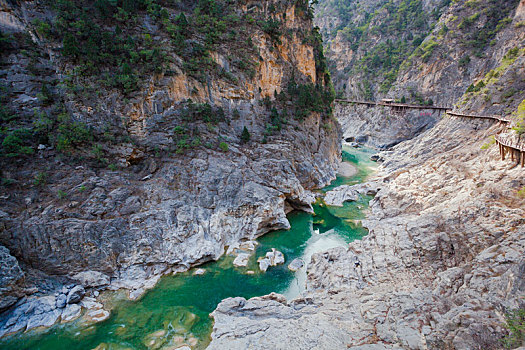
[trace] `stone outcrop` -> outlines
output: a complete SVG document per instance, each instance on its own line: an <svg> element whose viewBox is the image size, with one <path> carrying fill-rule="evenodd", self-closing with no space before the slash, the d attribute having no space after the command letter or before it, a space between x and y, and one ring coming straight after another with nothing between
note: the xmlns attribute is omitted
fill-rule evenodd
<svg viewBox="0 0 525 350"><path fill-rule="evenodd" d="M7 248L0 245L0 266L2 267L0 270L0 294L3 296L0 299L0 311L16 303L20 296L24 295L21 285L25 276L18 263L15 257L12 256Z"/></svg>
<svg viewBox="0 0 525 350"><path fill-rule="evenodd" d="M357 201L360 196L375 196L380 189L381 188L381 184L373 182L369 183L353 185L343 185L336 188L330 191L326 192L324 197L324 201L327 205L334 206L343 206L344 202L351 201Z"/></svg>
<svg viewBox="0 0 525 350"><path fill-rule="evenodd" d="M334 112L342 127L343 131L343 139L348 142L357 142L373 148L383 149L387 149L403 141L409 140L416 136L433 127L441 118L443 112L428 110L408 110L404 113L394 113L389 107L367 107L364 105L358 105L336 104Z"/></svg>
<svg viewBox="0 0 525 350"><path fill-rule="evenodd" d="M267 252L265 256L258 259L259 268L262 272L266 272L269 267L284 264L285 260L284 255L282 252L278 251L274 248L269 252Z"/></svg>

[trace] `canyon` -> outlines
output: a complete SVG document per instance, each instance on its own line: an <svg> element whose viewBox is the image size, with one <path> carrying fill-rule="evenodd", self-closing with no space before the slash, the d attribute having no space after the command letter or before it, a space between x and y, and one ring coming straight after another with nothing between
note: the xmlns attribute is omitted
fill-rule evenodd
<svg viewBox="0 0 525 350"><path fill-rule="evenodd" d="M135 36L145 61L164 45L172 57L160 71L130 71L123 65L116 86L96 86L103 92L76 91L71 81L88 86L101 81L95 73L76 74L79 59L65 56L68 41L46 25L62 10L50 6L44 12L37 2L0 2L0 21L4 48L0 76L3 102L10 111L3 120L7 135L17 136L10 118L34 133L16 156L7 155L9 149L3 141L0 249L0 336L47 327L81 317L89 323L105 321L111 314L99 294L125 291L126 299L142 301L155 293L164 276L184 273L192 267L224 258L225 250L273 231L290 229L289 214L295 210L313 213L324 205L348 210L349 201L360 207L360 197L373 196L363 218L342 218L368 230L364 237L312 255L306 266L306 289L289 298L279 294L224 298L211 314L214 324L208 349L494 349L522 347L523 338L509 341L509 312L525 309L525 206L523 169L511 159L502 160L494 136L521 142L525 120L525 1L475 0L464 1L408 0L318 1L315 19L309 2L270 0L221 5L222 16L206 1L140 7L125 26L114 8L114 19L97 18L103 29ZM376 148L379 170L369 178L341 164L341 141L347 146ZM86 145L73 142L66 153L52 135L44 139L36 116L52 118L57 133L85 124L94 136ZM457 114L508 117L509 125L488 119L464 118L436 110L396 110L390 107L342 103L337 100L381 101L444 107ZM221 28L223 20L230 20L232 32L222 31L218 40L205 28ZM341 185L337 169L366 182ZM134 91L126 91L134 73L141 82ZM204 61L190 62L205 46ZM52 117L65 109L71 121ZM197 28L183 33L187 20ZM246 44L234 38L250 33ZM312 225L323 225L315 212ZM202 76L190 64L202 65Z"/></svg>

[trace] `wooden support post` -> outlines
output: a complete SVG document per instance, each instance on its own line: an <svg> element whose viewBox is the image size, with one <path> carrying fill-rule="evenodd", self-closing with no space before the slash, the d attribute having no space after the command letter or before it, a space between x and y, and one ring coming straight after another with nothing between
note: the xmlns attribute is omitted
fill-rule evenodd
<svg viewBox="0 0 525 350"><path fill-rule="evenodd" d="M506 148L503 144L502 146L503 150L502 155L502 161L506 160L505 159Z"/></svg>
<svg viewBox="0 0 525 350"><path fill-rule="evenodd" d="M521 151L520 150L521 158L521 167L523 168L525 165L525 152Z"/></svg>
<svg viewBox="0 0 525 350"><path fill-rule="evenodd" d="M510 150L511 154L511 161L515 161L515 153L514 149L511 148Z"/></svg>

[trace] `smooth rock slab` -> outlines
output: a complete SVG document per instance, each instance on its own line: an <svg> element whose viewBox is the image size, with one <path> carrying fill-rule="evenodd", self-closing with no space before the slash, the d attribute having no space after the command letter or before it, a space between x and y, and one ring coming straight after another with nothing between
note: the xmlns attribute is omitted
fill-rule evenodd
<svg viewBox="0 0 525 350"><path fill-rule="evenodd" d="M110 312L106 310L102 309L94 309L96 310L91 310L87 312L87 317L93 322L100 322L105 320L110 317Z"/></svg>
<svg viewBox="0 0 525 350"><path fill-rule="evenodd" d="M110 283L110 278L106 275L100 272L94 271L85 271L77 274L72 277L79 281L83 286L92 287L97 287L107 285Z"/></svg>
<svg viewBox="0 0 525 350"><path fill-rule="evenodd" d="M259 242L256 241L248 241L240 243L239 248L239 249L244 250L250 251L254 251Z"/></svg>
<svg viewBox="0 0 525 350"><path fill-rule="evenodd" d="M338 169L338 174L344 177L351 177L357 174L357 168L352 164L348 162L341 162Z"/></svg>
<svg viewBox="0 0 525 350"><path fill-rule="evenodd" d="M333 190L326 193L324 200L327 205L334 206L343 206L343 203L349 201L357 201L359 198L359 194L357 190L348 185L344 185L338 187Z"/></svg>
<svg viewBox="0 0 525 350"><path fill-rule="evenodd" d="M241 253L234 259L233 264L234 266L239 267L246 267L248 264L250 256L250 254L242 253Z"/></svg>
<svg viewBox="0 0 525 350"><path fill-rule="evenodd" d="M82 307L78 304L70 304L63 310L61 318L63 323L64 322L69 322L81 316L82 311Z"/></svg>

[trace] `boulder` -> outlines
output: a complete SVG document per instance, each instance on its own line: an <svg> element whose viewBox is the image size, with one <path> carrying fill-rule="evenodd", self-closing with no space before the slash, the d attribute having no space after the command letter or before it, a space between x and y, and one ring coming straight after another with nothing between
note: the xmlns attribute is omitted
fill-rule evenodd
<svg viewBox="0 0 525 350"><path fill-rule="evenodd" d="M70 290L67 296L67 304L71 304L80 302L83 298L85 294L85 290L83 286L79 285L77 285Z"/></svg>
<svg viewBox="0 0 525 350"><path fill-rule="evenodd" d="M67 297L65 294L61 293L60 293L56 296L55 301L55 303L57 308L62 309L66 307L67 303Z"/></svg>
<svg viewBox="0 0 525 350"><path fill-rule="evenodd" d="M71 304L66 306L66 307L62 312L62 317L61 315L62 322L69 322L77 318L81 315L82 307L78 304Z"/></svg>
<svg viewBox="0 0 525 350"><path fill-rule="evenodd" d="M243 267L247 266L249 261L250 255L245 253L241 253L234 259L233 264L234 266L239 267Z"/></svg>
<svg viewBox="0 0 525 350"><path fill-rule="evenodd" d="M305 265L303 260L299 258L295 258L288 266L288 269L294 272L299 270L300 269Z"/></svg>
<svg viewBox="0 0 525 350"><path fill-rule="evenodd" d="M271 264L269 259L265 258L263 259L261 259L258 261L259 265L259 269L264 272L266 272L268 268Z"/></svg>

